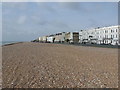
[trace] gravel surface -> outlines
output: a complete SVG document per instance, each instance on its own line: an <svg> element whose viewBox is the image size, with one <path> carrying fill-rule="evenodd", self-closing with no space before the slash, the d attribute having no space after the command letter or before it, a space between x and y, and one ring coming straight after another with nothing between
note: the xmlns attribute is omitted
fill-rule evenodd
<svg viewBox="0 0 120 90"><path fill-rule="evenodd" d="M0 89L2 89L2 47L0 45Z"/></svg>
<svg viewBox="0 0 120 90"><path fill-rule="evenodd" d="M2 72L3 78L3 88L77 88L75 87L82 88L117 88L118 86L118 51L117 49L107 48L87 47L82 46L66 45L57 44L41 43L37 43L27 42L25 43L21 43L12 45L4 46L2 48L2 55L3 53L2 60L2 65L3 65L2 69L3 73Z"/></svg>

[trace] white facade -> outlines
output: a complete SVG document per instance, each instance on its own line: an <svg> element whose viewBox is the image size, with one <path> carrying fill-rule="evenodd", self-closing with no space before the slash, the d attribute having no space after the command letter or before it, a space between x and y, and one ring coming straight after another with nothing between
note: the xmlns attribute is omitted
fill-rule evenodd
<svg viewBox="0 0 120 90"><path fill-rule="evenodd" d="M88 43L103 44L109 44L116 45L120 44L119 37L120 36L119 29L120 31L119 26L109 26L111 27L106 27L93 29L89 30L81 30L79 33L79 42L82 43Z"/></svg>
<svg viewBox="0 0 120 90"><path fill-rule="evenodd" d="M63 33L58 33L54 35L55 41L56 42L61 42L61 43L65 41L65 32L61 32Z"/></svg>
<svg viewBox="0 0 120 90"><path fill-rule="evenodd" d="M39 37L38 40L40 43L42 41L42 37Z"/></svg>
<svg viewBox="0 0 120 90"><path fill-rule="evenodd" d="M39 37L38 40L40 42L46 42L47 40L47 36L41 36L43 37Z"/></svg>
<svg viewBox="0 0 120 90"><path fill-rule="evenodd" d="M48 36L47 38L47 42L53 43L53 41L54 37L52 36Z"/></svg>

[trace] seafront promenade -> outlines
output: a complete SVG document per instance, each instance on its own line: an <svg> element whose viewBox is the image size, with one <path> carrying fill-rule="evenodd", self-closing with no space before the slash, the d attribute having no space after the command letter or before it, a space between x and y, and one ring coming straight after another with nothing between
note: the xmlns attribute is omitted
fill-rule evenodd
<svg viewBox="0 0 120 90"><path fill-rule="evenodd" d="M83 88L117 88L118 86L118 49L116 48L110 48L90 47L70 45L57 44L47 43L41 43L25 42L23 43L19 43L11 45L7 45L2 47L2 61L3 69L2 67L3 75L3 88L55 88L76 88L74 87Z"/></svg>

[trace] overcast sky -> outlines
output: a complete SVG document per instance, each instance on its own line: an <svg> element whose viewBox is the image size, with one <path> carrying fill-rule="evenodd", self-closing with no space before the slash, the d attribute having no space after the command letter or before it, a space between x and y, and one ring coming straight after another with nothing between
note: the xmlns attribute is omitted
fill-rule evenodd
<svg viewBox="0 0 120 90"><path fill-rule="evenodd" d="M40 36L52 34L60 32L64 32L79 31L81 30L99 27L114 25L117 25L118 23L118 7L117 2L95 2L75 2L77 3L69 2L55 2L57 3L49 2L22 2L16 2L18 3L12 2L13 3L7 2L3 2L5 3L2 3L2 25L3 35L3 41L29 41L35 39Z"/></svg>

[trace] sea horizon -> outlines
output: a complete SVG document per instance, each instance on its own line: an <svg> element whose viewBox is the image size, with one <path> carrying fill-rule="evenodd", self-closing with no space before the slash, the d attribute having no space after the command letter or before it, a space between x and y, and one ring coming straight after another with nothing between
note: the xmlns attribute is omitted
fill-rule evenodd
<svg viewBox="0 0 120 90"><path fill-rule="evenodd" d="M0 46L3 45L14 43L21 42L26 42L24 41L3 41L1 42L0 40Z"/></svg>

